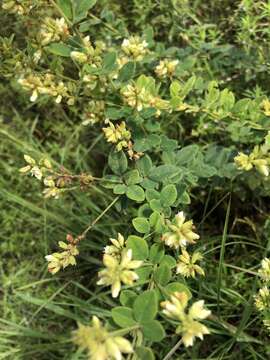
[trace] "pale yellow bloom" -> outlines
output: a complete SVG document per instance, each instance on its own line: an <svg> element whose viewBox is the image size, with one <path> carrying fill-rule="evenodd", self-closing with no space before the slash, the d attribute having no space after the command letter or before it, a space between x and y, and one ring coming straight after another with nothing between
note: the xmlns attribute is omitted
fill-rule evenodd
<svg viewBox="0 0 270 360"><path fill-rule="evenodd" d="M24 155L24 158L27 164L24 168L23 166L21 169L18 170L23 174L25 174L29 173L33 176L37 178L39 180L41 180L43 176L42 169L40 169L40 167L36 165L36 161L34 159L27 155Z"/></svg>
<svg viewBox="0 0 270 360"><path fill-rule="evenodd" d="M236 163L238 169L244 170L247 171L251 170L253 167L252 162L249 156L241 152L239 152L237 156L234 158L234 162Z"/></svg>
<svg viewBox="0 0 270 360"><path fill-rule="evenodd" d="M3 0L2 4L2 8L5 10L6 10L11 13L18 15L25 15L30 11L32 7L30 2L26 0Z"/></svg>
<svg viewBox="0 0 270 360"><path fill-rule="evenodd" d="M148 45L146 41L141 39L139 36L132 36L127 39L124 39L121 46L122 49L125 54L130 57L137 61L141 61L147 52L147 49Z"/></svg>
<svg viewBox="0 0 270 360"><path fill-rule="evenodd" d="M270 101L267 99L266 99L262 101L261 106L263 107L263 111L266 116L270 116Z"/></svg>
<svg viewBox="0 0 270 360"><path fill-rule="evenodd" d="M270 291L268 287L267 286L263 286L265 287L261 288L255 297L255 305L257 309L261 311L266 310L270 310Z"/></svg>
<svg viewBox="0 0 270 360"><path fill-rule="evenodd" d="M119 360L123 359L122 353L128 354L134 352L131 344L128 340L123 337L119 336L115 336L113 333L109 333L102 325L99 319L95 316L93 316L92 321L92 326L87 326L80 324L78 328L74 333L73 340L79 347L88 351L88 360Z"/></svg>
<svg viewBox="0 0 270 360"><path fill-rule="evenodd" d="M111 255L105 253L103 257L103 263L106 267L98 273L99 279L97 283L98 285L102 285L111 286L112 296L114 298L118 296L121 289L121 283L128 285L133 285L134 281L138 280L138 275L133 270L138 268L142 265L142 261L132 260L132 249L123 249L120 258L117 258Z"/></svg>
<svg viewBox="0 0 270 360"><path fill-rule="evenodd" d="M183 342L186 347L193 345L196 337L203 339L203 335L209 334L210 333L207 327L199 322L198 320L202 320L207 318L212 312L204 308L204 301L202 300L193 303L191 307L187 310L188 301L188 297L187 293L183 292L176 292L171 295L170 301L165 301L160 304L164 308L163 313L170 318L174 319L179 321L180 323L176 330L176 334L181 334Z"/></svg>
<svg viewBox="0 0 270 360"><path fill-rule="evenodd" d="M262 280L266 282L270 282L270 259L268 258L264 258L261 263L261 267L258 272L258 273Z"/></svg>
<svg viewBox="0 0 270 360"><path fill-rule="evenodd" d="M234 158L234 160L238 169L248 171L255 167L257 171L266 177L269 176L269 157L267 158L264 157L268 155L263 152L263 146L259 147L260 146L255 146L251 154L247 155L241 152Z"/></svg>
<svg viewBox="0 0 270 360"><path fill-rule="evenodd" d="M195 241L201 237L193 231L194 227L193 220L185 221L185 216L182 210L175 217L174 221L167 221L167 225L169 229L169 231L163 234L162 239L167 246L177 249L186 245L195 243Z"/></svg>
<svg viewBox="0 0 270 360"><path fill-rule="evenodd" d="M52 254L45 256L45 258L48 262L48 269L51 274L56 274L61 268L65 268L70 265L76 265L76 261L75 256L77 256L79 253L77 246L73 243L67 244L61 241L58 244L60 248L64 249L64 251L62 252L56 252Z"/></svg>
<svg viewBox="0 0 270 360"><path fill-rule="evenodd" d="M88 59L87 55L85 53L78 51L73 51L70 53L70 57L73 58L71 59L81 64L86 63Z"/></svg>
<svg viewBox="0 0 270 360"><path fill-rule="evenodd" d="M197 273L204 276L205 275L204 271L200 266L196 264L196 262L202 260L203 257L201 253L197 252L194 252L191 257L190 254L184 249L182 249L182 253L179 257L179 261L177 264L176 272L179 274L183 275L185 277L191 277L195 278L196 274Z"/></svg>
<svg viewBox="0 0 270 360"><path fill-rule="evenodd" d="M39 33L39 38L41 42L41 45L45 46L52 42L57 42L61 40L65 40L70 34L69 31L68 26L64 18L59 18L55 19L48 17L47 16L44 20L43 24L41 25L41 29Z"/></svg>
<svg viewBox="0 0 270 360"><path fill-rule="evenodd" d="M125 245L125 240L122 234L118 233L118 239L110 238L112 245L107 245L104 250L105 253L115 257L119 257Z"/></svg>
<svg viewBox="0 0 270 360"><path fill-rule="evenodd" d="M173 76L174 72L175 74L176 66L178 65L179 61L177 60L172 60L164 59L166 60L161 60L155 69L155 72L159 77L164 78L168 76L169 77Z"/></svg>
<svg viewBox="0 0 270 360"><path fill-rule="evenodd" d="M122 148L128 147L128 142L131 137L131 133L130 132L126 127L126 123L123 121L119 124L114 125L113 123L107 120L106 122L110 126L104 127L102 129L108 142L116 144L116 148L119 152Z"/></svg>

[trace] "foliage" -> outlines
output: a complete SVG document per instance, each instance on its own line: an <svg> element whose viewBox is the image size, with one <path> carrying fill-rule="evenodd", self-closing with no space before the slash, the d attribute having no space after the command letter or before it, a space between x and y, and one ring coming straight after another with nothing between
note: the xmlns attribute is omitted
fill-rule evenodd
<svg viewBox="0 0 270 360"><path fill-rule="evenodd" d="M3 339L0 344L2 358L22 359L29 356L33 358L80 359L87 355L89 359L168 359L179 355L182 359L219 358L263 359L270 355L267 340L270 306L268 242L270 232L268 216L270 153L270 117L268 49L270 7L266 1L214 1L149 1L136 0L127 2L83 0L33 1L3 0L1 13L0 61L1 127L3 222L1 250L8 263L0 267L3 280ZM44 272L45 255L52 278ZM20 311L13 304L12 296L23 307ZM194 341L207 335L206 342ZM261 269L256 270L263 257Z"/></svg>

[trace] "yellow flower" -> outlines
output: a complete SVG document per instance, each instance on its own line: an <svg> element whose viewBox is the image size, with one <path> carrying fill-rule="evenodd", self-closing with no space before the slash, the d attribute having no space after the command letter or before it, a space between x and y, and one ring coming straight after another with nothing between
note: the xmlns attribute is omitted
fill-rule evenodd
<svg viewBox="0 0 270 360"><path fill-rule="evenodd" d="M128 142L131 137L131 135L130 131L126 129L126 125L124 121L123 121L115 126L113 123L107 120L106 122L110 125L109 126L102 129L108 142L116 144L116 148L119 152L123 147L128 147Z"/></svg>
<svg viewBox="0 0 270 360"><path fill-rule="evenodd" d="M202 300L196 302L192 304L192 305L187 312L188 299L188 295L184 292L176 292L171 295L170 301L165 301L160 304L164 308L163 313L170 318L174 319L179 321L180 323L176 330L177 334L181 333L183 342L186 347L191 346L194 344L195 337L200 337L198 338L203 339L203 335L210 333L207 327L199 322L198 320L202 320L207 318L212 312L204 308L204 301Z"/></svg>
<svg viewBox="0 0 270 360"><path fill-rule="evenodd" d="M191 257L188 252L184 249L182 249L182 253L179 257L180 262L178 262L176 270L177 274L181 274L185 277L191 277L195 278L196 274L197 273L204 276L205 275L204 271L200 266L196 264L196 262L201 260L203 257L201 253L197 252L193 253Z"/></svg>
<svg viewBox="0 0 270 360"><path fill-rule="evenodd" d="M97 283L99 285L111 285L112 297L116 298L118 296L121 289L121 283L128 285L133 285L134 281L138 280L138 275L132 270L138 268L142 265L142 261L132 260L132 249L123 249L120 258L116 258L113 256L105 253L103 257L103 264L105 265L105 269L101 270L98 274L99 278L100 278Z"/></svg>
<svg viewBox="0 0 270 360"><path fill-rule="evenodd" d="M66 251L60 252L56 252L52 254L45 256L45 258L48 262L48 269L50 273L54 274L58 272L61 268L65 268L70 265L76 265L76 261L75 256L76 256L80 253L79 252L76 245L71 242L71 243L67 244L61 241L58 244L60 248L64 249Z"/></svg>
<svg viewBox="0 0 270 360"><path fill-rule="evenodd" d="M239 169L247 171L251 170L253 167L252 162L249 156L241 152L239 152L237 156L234 158L234 162L235 162L238 168Z"/></svg>
<svg viewBox="0 0 270 360"><path fill-rule="evenodd" d="M259 147L260 146L255 146L251 154L250 155L246 155L246 154L240 152L234 159L235 162L238 168L239 169L247 171L251 170L254 166L259 173L260 173L264 176L269 176L269 159L267 158L262 158L266 155L263 151L263 146Z"/></svg>
<svg viewBox="0 0 270 360"><path fill-rule="evenodd" d="M55 19L48 17L46 17L43 24L41 25L41 29L39 33L39 39L41 43L43 46L47 45L51 42L56 42L61 40L65 40L69 35L68 24L67 26L66 22L64 18L59 18Z"/></svg>
<svg viewBox="0 0 270 360"><path fill-rule="evenodd" d="M261 267L258 272L258 273L262 280L266 282L270 281L270 259L268 258L264 258L261 263Z"/></svg>
<svg viewBox="0 0 270 360"><path fill-rule="evenodd" d="M135 60L138 61L142 60L146 53L147 53L147 49L148 45L146 41L137 36L131 36L130 38L126 39L124 39L121 46L124 53Z"/></svg>
<svg viewBox="0 0 270 360"><path fill-rule="evenodd" d="M118 239L110 238L112 245L107 245L104 250L105 253L110 255L114 257L119 257L125 245L125 240L123 236L119 232L118 235Z"/></svg>
<svg viewBox="0 0 270 360"><path fill-rule="evenodd" d="M23 174L25 174L29 173L33 176L37 178L39 180L41 180L43 176L42 171L36 164L36 162L34 159L27 155L24 155L24 158L27 164L24 168L23 166L21 169L18 170Z"/></svg>
<svg viewBox="0 0 270 360"><path fill-rule="evenodd" d="M185 221L185 216L182 210L175 217L173 222L167 220L167 225L170 231L163 234L162 239L167 246L177 249L180 247L195 243L195 241L201 237L193 231L194 227L193 220Z"/></svg>
<svg viewBox="0 0 270 360"><path fill-rule="evenodd" d="M179 62L178 60L172 60L164 59L166 60L161 60L155 69L155 73L160 77L163 78L167 76L171 77L174 73L177 65Z"/></svg>
<svg viewBox="0 0 270 360"><path fill-rule="evenodd" d="M82 52L77 51L73 51L70 53L70 57L73 58L71 59L81 64L86 63L88 58L86 54Z"/></svg>
<svg viewBox="0 0 270 360"><path fill-rule="evenodd" d="M270 101L267 99L266 99L262 101L261 106L263 107L263 111L266 116L270 116Z"/></svg>
<svg viewBox="0 0 270 360"><path fill-rule="evenodd" d="M268 287L267 286L263 286L265 287L261 288L255 297L255 305L257 309L261 311L266 310L270 310L270 291Z"/></svg>
<svg viewBox="0 0 270 360"><path fill-rule="evenodd" d="M80 324L78 328L74 333L73 338L74 343L78 345L81 349L87 350L89 360L119 360L123 359L122 352L128 354L133 352L132 346L128 340L123 337L112 334L114 333L109 333L102 325L99 319L95 316L93 316L92 321L92 326L87 326Z"/></svg>

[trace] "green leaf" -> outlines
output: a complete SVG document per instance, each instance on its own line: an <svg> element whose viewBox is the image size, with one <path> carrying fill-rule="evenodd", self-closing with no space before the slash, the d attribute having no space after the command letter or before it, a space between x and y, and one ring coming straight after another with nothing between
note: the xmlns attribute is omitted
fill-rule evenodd
<svg viewBox="0 0 270 360"><path fill-rule="evenodd" d="M155 360L155 357L153 352L152 352L151 348L146 347L142 346L138 346L140 347L136 347L136 355L138 356L139 360Z"/></svg>
<svg viewBox="0 0 270 360"><path fill-rule="evenodd" d="M188 195L187 191L185 191L180 195L179 199L179 203L184 204L190 204L191 202L189 194Z"/></svg>
<svg viewBox="0 0 270 360"><path fill-rule="evenodd" d="M123 82L124 82L128 81L134 77L136 68L136 63L134 62L128 62L122 67L119 73L118 80L118 81Z"/></svg>
<svg viewBox="0 0 270 360"><path fill-rule="evenodd" d="M175 258L169 255L165 255L162 260L160 264L161 265L165 264L170 268L174 268L176 266L176 262Z"/></svg>
<svg viewBox="0 0 270 360"><path fill-rule="evenodd" d="M120 294L120 298L119 298L121 305L128 307L133 307L133 305L134 301L137 296L137 295L134 291L130 290L122 290Z"/></svg>
<svg viewBox="0 0 270 360"><path fill-rule="evenodd" d="M150 320L152 321L143 322L142 325L142 331L145 338L149 340L154 342L161 341L166 335L165 331L162 325L159 321L155 320Z"/></svg>
<svg viewBox="0 0 270 360"><path fill-rule="evenodd" d="M125 181L127 185L132 185L140 183L140 181L143 179L140 176L139 171L136 169L135 169L128 172L124 175L124 181Z"/></svg>
<svg viewBox="0 0 270 360"><path fill-rule="evenodd" d="M155 181L163 182L167 182L171 179L173 183L174 181L174 178L178 175L180 175L181 171L182 170L173 165L161 165L159 166L151 169L151 170L149 174L149 178ZM177 181L177 180L175 181L176 183Z"/></svg>
<svg viewBox="0 0 270 360"><path fill-rule="evenodd" d="M172 206L175 201L176 201L177 197L177 191L175 185L171 184L169 184L163 188L160 195L161 203L164 206Z"/></svg>
<svg viewBox="0 0 270 360"><path fill-rule="evenodd" d="M72 6L72 2L69 0L58 0L57 3L59 7L62 11L65 16L69 19L72 20L73 14Z"/></svg>
<svg viewBox="0 0 270 360"><path fill-rule="evenodd" d="M137 217L132 220L132 223L134 227L139 233L143 233L144 234L149 232L150 230L150 226L149 222L146 218L142 217Z"/></svg>
<svg viewBox="0 0 270 360"><path fill-rule="evenodd" d="M195 84L196 80L196 78L197 77L193 76L185 83L180 92L180 97L181 95L182 100L186 97L193 88Z"/></svg>
<svg viewBox="0 0 270 360"><path fill-rule="evenodd" d="M162 232L164 223L164 216L158 212L154 211L150 216L149 218L149 222L151 227L154 227L155 231L159 233Z"/></svg>
<svg viewBox="0 0 270 360"><path fill-rule="evenodd" d="M179 282L173 282L169 284L165 287L165 289L169 295L175 292L186 292L187 296L188 294L189 300L192 296L192 295L190 291L187 286Z"/></svg>
<svg viewBox="0 0 270 360"><path fill-rule="evenodd" d="M147 176L149 173L152 167L152 162L151 158L147 155L144 155L143 157L139 159L136 163L136 166L141 174L144 176Z"/></svg>
<svg viewBox="0 0 270 360"><path fill-rule="evenodd" d="M151 273L152 273L152 267L150 266L144 266L137 269L136 270L137 276L138 274L139 278L136 283L137 285L142 284L148 282L149 282L149 278Z"/></svg>
<svg viewBox="0 0 270 360"><path fill-rule="evenodd" d="M150 206L153 211L158 212L162 212L163 208L161 204L161 201L157 199L154 199L150 201Z"/></svg>
<svg viewBox="0 0 270 360"><path fill-rule="evenodd" d="M80 21L85 18L86 18L87 14L88 11L96 4L97 0L72 0L73 4L74 13L74 17L73 22L76 23Z"/></svg>
<svg viewBox="0 0 270 360"><path fill-rule="evenodd" d="M158 243L151 245L149 257L150 261L156 264L160 262L164 256L165 253L163 244L156 244Z"/></svg>
<svg viewBox="0 0 270 360"><path fill-rule="evenodd" d="M102 72L105 73L109 73L114 70L116 66L116 62L117 56L116 52L109 52L111 53L107 53L104 57L103 62Z"/></svg>
<svg viewBox="0 0 270 360"><path fill-rule="evenodd" d="M161 264L155 272L154 276L156 281L161 285L164 286L170 281L172 275L170 267L166 264Z"/></svg>
<svg viewBox="0 0 270 360"><path fill-rule="evenodd" d="M157 191L153 189L147 189L145 194L146 196L147 201L149 202L154 199L159 200L160 198L160 193Z"/></svg>
<svg viewBox="0 0 270 360"><path fill-rule="evenodd" d="M120 152L111 152L108 159L108 164L113 172L120 175L124 173L127 170L128 164L126 156L123 151L118 151Z"/></svg>
<svg viewBox="0 0 270 360"><path fill-rule="evenodd" d="M47 50L51 53L55 55L58 55L64 57L70 57L70 54L72 50L70 47L63 43L52 43L48 46L46 46L46 50Z"/></svg>
<svg viewBox="0 0 270 360"><path fill-rule="evenodd" d="M136 185L132 185L128 187L126 194L128 198L135 201L140 202L144 201L145 197L145 195L144 191L140 186Z"/></svg>
<svg viewBox="0 0 270 360"><path fill-rule="evenodd" d="M132 249L132 257L137 260L144 260L148 258L149 251L147 242L142 238L134 235L130 235L127 240L127 248Z"/></svg>
<svg viewBox="0 0 270 360"><path fill-rule="evenodd" d="M170 93L171 97L177 97L181 89L181 85L180 85L179 81L176 81L176 80L172 82L170 86Z"/></svg>
<svg viewBox="0 0 270 360"><path fill-rule="evenodd" d="M125 194L126 190L126 185L122 184L118 184L114 186L113 189L114 194L120 195Z"/></svg>
<svg viewBox="0 0 270 360"><path fill-rule="evenodd" d="M133 310L130 308L122 306L118 306L118 307L113 308L111 312L114 322L121 327L124 328L136 325L136 321L133 318Z"/></svg>
<svg viewBox="0 0 270 360"><path fill-rule="evenodd" d="M149 321L154 319L156 315L158 310L158 306L156 294L154 290L147 290L138 296L134 302L133 308L134 312L134 316L137 321L142 322Z"/></svg>

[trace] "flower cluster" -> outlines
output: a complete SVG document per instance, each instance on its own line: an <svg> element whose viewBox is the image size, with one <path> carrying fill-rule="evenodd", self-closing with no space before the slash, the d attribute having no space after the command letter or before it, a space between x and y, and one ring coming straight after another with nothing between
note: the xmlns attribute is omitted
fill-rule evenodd
<svg viewBox="0 0 270 360"><path fill-rule="evenodd" d="M5 10L13 14L20 15L26 15L31 9L31 1L23 0L3 0L2 7Z"/></svg>
<svg viewBox="0 0 270 360"><path fill-rule="evenodd" d="M172 60L164 59L166 60L161 60L155 69L155 73L156 73L158 77L163 78L169 77L170 78L174 75L176 68L179 62L178 60Z"/></svg>
<svg viewBox="0 0 270 360"><path fill-rule="evenodd" d="M200 266L196 264L196 262L202 260L203 258L202 254L199 252L195 252L191 255L188 253L186 249L182 248L182 253L179 257L179 261L178 261L176 270L177 274L180 274L185 277L191 277L195 278L197 272L200 275L206 276L204 271Z"/></svg>
<svg viewBox="0 0 270 360"><path fill-rule="evenodd" d="M142 261L132 260L132 250L123 247L125 242L123 237L118 235L118 240L110 239L114 247L110 246L105 248L105 253L103 257L103 263L105 268L98 273L99 279L97 283L98 285L102 285L111 286L112 297L118 297L119 293L121 289L121 283L131 286L139 278L136 272L132 270L139 268L142 264Z"/></svg>
<svg viewBox="0 0 270 360"><path fill-rule="evenodd" d="M43 183L45 187L43 193L45 198L54 197L52 198L58 199L60 194L61 193L68 190L70 185L75 181L79 182L80 189L83 189L88 186L94 179L92 175L84 173L77 175L73 175L68 172L64 167L60 167L58 171L54 170L49 159L43 158L37 163L35 159L34 159L28 155L24 155L24 158L27 164L27 165L19 169L20 173L25 174L30 174L35 177L41 181L43 178Z"/></svg>
<svg viewBox="0 0 270 360"><path fill-rule="evenodd" d="M100 41L95 43L95 47L91 42L89 36L85 36L82 40L82 50L78 51L78 50L71 51L70 55L73 61L74 61L80 64L86 64L84 63L90 64L95 67L97 67L101 65L102 60L100 55L101 55L105 48L105 44L104 43Z"/></svg>
<svg viewBox="0 0 270 360"><path fill-rule="evenodd" d="M254 299L255 305L258 311L260 311L263 318L263 322L266 327L270 330L270 275L270 259L268 258L264 258L261 263L261 266L259 270L258 269L258 274L262 282L263 286L259 289L258 293L254 296Z"/></svg>
<svg viewBox="0 0 270 360"><path fill-rule="evenodd" d="M146 54L148 45L146 41L141 39L139 36L132 36L127 39L124 39L121 46L122 50L126 56L129 56L127 57L136 61L141 61Z"/></svg>
<svg viewBox="0 0 270 360"><path fill-rule="evenodd" d="M126 242L122 234L118 233L118 235L117 239L111 238L110 239L112 245L107 245L104 249L105 254L111 255L112 256L116 258L120 258L121 256L122 250L124 249Z"/></svg>
<svg viewBox="0 0 270 360"><path fill-rule="evenodd" d="M269 145L267 142L267 136L265 139L265 143L261 146L255 146L252 152L248 155L241 152L237 155L234 159L236 165L240 170L249 171L255 167L256 170L261 174L266 177L269 175L270 156L269 155L268 150L269 152Z"/></svg>
<svg viewBox="0 0 270 360"><path fill-rule="evenodd" d="M201 237L193 231L194 229L193 221L191 220L187 221L183 211L182 211L177 214L172 222L167 219L167 226L169 231L165 232L162 237L162 241L164 241L167 246L177 249L180 247L184 247L190 244L193 244Z"/></svg>
<svg viewBox="0 0 270 360"><path fill-rule="evenodd" d="M262 280L262 281L266 282L270 282L270 259L266 258L264 258L261 263L261 267L258 272L259 275Z"/></svg>
<svg viewBox="0 0 270 360"><path fill-rule="evenodd" d="M97 317L93 316L91 326L86 326L79 323L78 329L74 332L73 339L74 343L78 345L82 349L87 351L89 360L122 360L122 353L129 354L133 352L132 344L126 339L113 333L108 332Z"/></svg>
<svg viewBox="0 0 270 360"><path fill-rule="evenodd" d="M151 77L142 76L137 79L136 83L127 85L121 89L121 93L123 97L124 102L128 104L129 106L137 109L137 111L141 111L142 109L151 107L156 108L157 112L156 115L159 116L161 112L161 110L165 110L169 109L169 103L167 100L163 100L159 95L155 85L155 82Z"/></svg>
<svg viewBox="0 0 270 360"><path fill-rule="evenodd" d="M70 33L68 27L68 26L64 18L58 18L54 19L49 17L46 17L41 27L40 31L38 35L38 39L43 47L44 46L45 46L52 42L56 42L62 40L64 40L69 37Z"/></svg>
<svg viewBox="0 0 270 360"><path fill-rule="evenodd" d="M105 123L109 125L108 126L103 128L104 133L107 140L107 142L114 143L112 144L117 144L116 147L117 151L123 150L121 149L124 148L128 147L128 144L131 137L131 135L130 131L126 129L126 123L123 121L119 124L114 125L113 123L106 119Z"/></svg>
<svg viewBox="0 0 270 360"><path fill-rule="evenodd" d="M52 166L50 160L45 158L46 159L41 159L37 165L37 163L33 158L28 155L24 155L24 160L26 161L27 165L19 169L19 170L22 174L26 174L30 173L31 175L35 177L39 180L41 180L43 176L46 171L50 171L52 170Z"/></svg>
<svg viewBox="0 0 270 360"><path fill-rule="evenodd" d="M74 105L74 97L70 93L70 88L69 84L66 84L62 81L57 81L54 75L49 73L42 75L28 74L30 75L23 76L18 80L19 84L26 90L31 92L30 101L35 102L39 95L47 95L53 97L57 104L61 103L62 99L65 98L68 105Z"/></svg>
<svg viewBox="0 0 270 360"><path fill-rule="evenodd" d="M59 270L63 268L63 269L70 265L76 265L76 258L75 258L79 253L77 246L78 242L82 239L78 237L74 239L72 235L68 234L66 238L66 239L68 243L65 243L61 241L58 244L60 248L64 250L65 251L60 252L56 252L52 254L45 256L45 258L48 262L48 269L51 274L56 274Z"/></svg>
<svg viewBox="0 0 270 360"><path fill-rule="evenodd" d="M95 100L97 101L90 101L86 106L81 117L82 117L82 125L86 126L89 125L93 125L99 122L103 121L104 117L105 104L104 101L100 100Z"/></svg>
<svg viewBox="0 0 270 360"><path fill-rule="evenodd" d="M176 333L182 335L182 341L186 347L192 346L196 336L203 340L203 336L210 333L207 327L199 322L198 320L202 320L207 318L212 312L204 308L204 301L202 300L193 303L191 307L187 310L188 302L189 298L186 292L175 292L170 296L170 300L165 301L160 304L164 308L163 313L168 317L175 320L179 321L180 323L176 329Z"/></svg>

